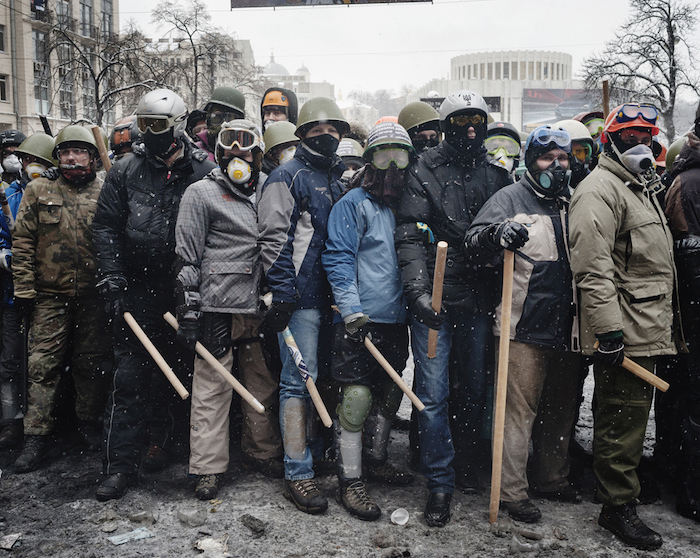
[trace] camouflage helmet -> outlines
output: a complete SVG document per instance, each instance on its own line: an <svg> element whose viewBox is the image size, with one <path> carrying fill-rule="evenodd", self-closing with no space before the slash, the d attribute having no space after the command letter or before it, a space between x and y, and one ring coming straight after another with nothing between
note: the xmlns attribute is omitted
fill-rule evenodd
<svg viewBox="0 0 700 558"><path fill-rule="evenodd" d="M44 133L40 132L32 135L25 139L17 149L16 154L21 157L21 155L29 155L37 158L49 163L49 166L57 166L57 161L53 158L54 143L54 138Z"/></svg>
<svg viewBox="0 0 700 558"><path fill-rule="evenodd" d="M58 160L58 150L62 148L76 145L89 149L95 155L98 151L97 144L93 135L88 129L77 125L70 125L63 128L58 134L55 139L54 147L52 151L52 156Z"/></svg>
<svg viewBox="0 0 700 558"><path fill-rule="evenodd" d="M302 107L300 111L297 123L296 134L299 138L303 138L309 130L315 125L319 123L329 123L335 126L341 137L345 135L350 129L349 124L345 118L337 105L332 99L324 97L315 97L306 102Z"/></svg>
<svg viewBox="0 0 700 558"><path fill-rule="evenodd" d="M288 121L279 121L268 124L263 136L263 140L265 145L265 155L278 146L287 143L294 142L298 142L299 138L295 135L296 127L294 124Z"/></svg>

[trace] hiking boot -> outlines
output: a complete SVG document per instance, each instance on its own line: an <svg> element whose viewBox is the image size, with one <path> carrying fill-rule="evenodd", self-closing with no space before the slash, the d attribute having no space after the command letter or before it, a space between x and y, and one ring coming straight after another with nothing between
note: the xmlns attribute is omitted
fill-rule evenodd
<svg viewBox="0 0 700 558"><path fill-rule="evenodd" d="M629 503L619 506L614 506L604 505L598 519L598 524L611 532L627 544L636 548L643 550L653 550L661 547L663 543L662 537L657 533L646 526L638 516L634 505Z"/></svg>
<svg viewBox="0 0 700 558"><path fill-rule="evenodd" d="M541 517L541 512L537 506L529 499L525 499L517 502L500 502L500 509L504 510L514 519L526 523L536 523Z"/></svg>
<svg viewBox="0 0 700 558"><path fill-rule="evenodd" d="M248 455L243 452L242 459L242 464L245 469L260 473L269 478L284 478L284 465L281 459L279 458L257 459Z"/></svg>
<svg viewBox="0 0 700 558"><path fill-rule="evenodd" d="M382 464L372 463L366 463L363 471L365 478L369 481L373 481L398 486L406 486L411 484L415 481L413 474L405 470L395 467L387 461Z"/></svg>
<svg viewBox="0 0 700 558"><path fill-rule="evenodd" d="M142 459L142 466L144 470L151 472L156 472L162 470L169 464L170 458L169 454L162 447L155 445L151 445L146 455Z"/></svg>
<svg viewBox="0 0 700 558"><path fill-rule="evenodd" d="M200 475L195 490L195 496L199 499L204 501L214 499L218 493L222 475L220 474L208 474L204 475Z"/></svg>
<svg viewBox="0 0 700 558"><path fill-rule="evenodd" d="M570 484L556 491L544 491L532 490L532 493L538 498L554 501L577 504L582 502L582 496L577 488Z"/></svg>
<svg viewBox="0 0 700 558"><path fill-rule="evenodd" d="M22 445L23 437L23 424L21 420L17 420L12 422L5 426L0 434L0 449L13 449L18 448Z"/></svg>
<svg viewBox="0 0 700 558"><path fill-rule="evenodd" d="M289 480L285 479L284 486L284 496L289 500L293 502L298 509L310 514L316 514L324 512L328 506L328 502L319 489L315 479L294 480Z"/></svg>
<svg viewBox="0 0 700 558"><path fill-rule="evenodd" d="M89 451L96 452L100 450L102 441L102 421L84 421L82 420L78 422L77 431L80 439Z"/></svg>
<svg viewBox="0 0 700 558"><path fill-rule="evenodd" d="M381 510L367 492L364 482L360 478L347 481L341 481L341 485L336 492L336 500L352 515L362 520L369 521L377 520L381 515Z"/></svg>
<svg viewBox="0 0 700 558"><path fill-rule="evenodd" d="M115 474L109 475L101 484L96 491L95 495L97 500L103 502L115 499L119 499L124 496L127 491L128 487L133 486L136 482L136 474L116 473Z"/></svg>
<svg viewBox="0 0 700 558"><path fill-rule="evenodd" d="M16 473L26 473L36 470L41 462L47 454L47 436L43 435L28 435L22 452L14 464Z"/></svg>
<svg viewBox="0 0 700 558"><path fill-rule="evenodd" d="M425 520L428 526L435 527L443 527L450 521L450 506L452 494L448 493L430 493L426 506L424 514Z"/></svg>

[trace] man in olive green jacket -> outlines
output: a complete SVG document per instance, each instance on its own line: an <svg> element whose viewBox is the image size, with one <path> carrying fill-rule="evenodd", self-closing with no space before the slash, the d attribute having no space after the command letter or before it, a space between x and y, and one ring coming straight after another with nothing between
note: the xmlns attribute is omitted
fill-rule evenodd
<svg viewBox="0 0 700 558"><path fill-rule="evenodd" d="M655 356L676 354L680 332L674 317L674 301L676 278L673 256L673 239L653 190L657 184L651 148L652 135L657 135L656 110L650 105L625 104L609 114L603 133L604 151L596 168L575 190L570 205L570 239L572 271L581 293L581 334L583 353L595 356L594 471L598 482L597 497L604 505L598 522L630 545L646 550L661 547L661 536L647 527L637 516L634 502L641 489L636 471L640 460L653 393L653 387L620 366L625 355L650 371L654 370Z"/></svg>

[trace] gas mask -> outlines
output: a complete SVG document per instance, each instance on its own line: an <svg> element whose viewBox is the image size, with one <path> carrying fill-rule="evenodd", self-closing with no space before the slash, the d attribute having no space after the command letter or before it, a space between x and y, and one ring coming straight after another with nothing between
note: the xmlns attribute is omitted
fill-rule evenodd
<svg viewBox="0 0 700 558"><path fill-rule="evenodd" d="M330 158L336 153L340 140L330 134L322 134L314 137L306 138L303 141L309 148L325 157Z"/></svg>
<svg viewBox="0 0 700 558"><path fill-rule="evenodd" d="M563 191L569 184L571 176L571 171L563 168L558 160L555 160L550 166L543 170L528 171L533 179L533 186L538 192L546 197L553 198Z"/></svg>
<svg viewBox="0 0 700 558"><path fill-rule="evenodd" d="M292 160L296 151L296 146L290 146L281 151L278 157L278 164L281 165L286 163Z"/></svg>
<svg viewBox="0 0 700 558"><path fill-rule="evenodd" d="M29 180L33 180L39 177L47 168L47 167L37 162L31 162L25 169L25 171L29 179Z"/></svg>
<svg viewBox="0 0 700 558"><path fill-rule="evenodd" d="M6 173L18 173L22 171L22 166L20 161L17 155L12 154L5 158L2 162L2 167Z"/></svg>
<svg viewBox="0 0 700 558"><path fill-rule="evenodd" d="M634 174L643 174L651 169L655 169L655 163L653 153L650 147L642 144L639 144L618 155L619 158L624 167Z"/></svg>
<svg viewBox="0 0 700 558"><path fill-rule="evenodd" d="M489 154L488 157L491 160L499 164L506 169L509 173L513 170L515 159L515 157L509 156L505 148L500 148L493 154Z"/></svg>
<svg viewBox="0 0 700 558"><path fill-rule="evenodd" d="M246 185L250 181L252 174L252 170L249 163L235 156L227 165L226 170L228 176L234 184L241 185Z"/></svg>

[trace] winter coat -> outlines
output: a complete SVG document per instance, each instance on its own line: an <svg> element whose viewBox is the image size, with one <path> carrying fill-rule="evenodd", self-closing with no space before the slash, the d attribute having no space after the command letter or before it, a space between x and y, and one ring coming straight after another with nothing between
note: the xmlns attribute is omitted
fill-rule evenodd
<svg viewBox="0 0 700 558"><path fill-rule="evenodd" d="M595 335L618 331L623 332L626 355L634 357L676 354L677 346L684 347L677 308L674 304L676 277L673 255L673 240L657 198L642 181L608 155L603 153L596 168L575 190L570 205L570 241L572 270L581 294L581 328L583 353L591 355L594 351Z"/></svg>
<svg viewBox="0 0 700 558"><path fill-rule="evenodd" d="M410 307L421 294L431 294L437 242L444 240L449 244L444 279L443 302L447 307L458 304L473 312L490 312L495 308L498 282L492 269L480 268L469 261L464 251L464 239L467 230L486 200L502 187L513 182L508 171L496 163L488 161L484 150L474 159L460 161L458 151L445 141L423 153L416 164L411 167L406 187L399 203L395 241L406 297ZM426 230L418 224L427 225L432 233Z"/></svg>
<svg viewBox="0 0 700 558"><path fill-rule="evenodd" d="M524 176L519 182L499 190L484 205L471 225L466 238L467 251L475 257L497 265L503 260L503 248L493 236L498 225L506 221L514 221L526 225L529 238L523 247L516 252L514 260L514 279L510 338L518 342L527 343L558 350L580 350L578 339L578 324L576 316L575 289L569 261L567 232L568 226L568 191L557 199L546 198L536 192ZM502 303L497 308L493 334L500 336Z"/></svg>
<svg viewBox="0 0 700 558"><path fill-rule="evenodd" d="M328 239L321 259L331 285L334 299L342 318L364 312L374 323L406 323L406 308L397 257L394 247L395 217L390 207L373 197L361 187L355 187L343 196L335 205L330 214L328 225ZM362 180L359 172L354 178L354 184Z"/></svg>
<svg viewBox="0 0 700 558"><path fill-rule="evenodd" d="M99 273L101 278L109 276L122 276L130 279L160 284L171 278L175 256L175 227L179 204L185 189L191 184L200 180L214 168L214 164L206 160L206 153L193 147L187 142L183 142L184 148L183 156L169 168L159 159L149 156L144 149L140 149L131 156L119 160L110 170L99 198L97 212L93 224L94 241L97 251Z"/></svg>
<svg viewBox="0 0 700 558"><path fill-rule="evenodd" d="M176 253L182 261L182 267L178 274L178 282L187 289L199 291L201 299L201 310L207 312L247 314L257 313L260 305L259 292L262 268L257 241L257 204L255 191L251 196L244 195L217 167L202 180L192 185L186 190L181 202L176 228ZM263 183L267 176L261 174L258 181Z"/></svg>
<svg viewBox="0 0 700 558"><path fill-rule="evenodd" d="M10 210L13 217L16 220L19 207L24 191L26 184L20 180L15 180L5 188L5 192ZM0 282L2 286L2 305L11 307L14 293L12 273L0 269ZM0 218L0 248L11 249L12 245L11 231L5 218Z"/></svg>
<svg viewBox="0 0 700 558"><path fill-rule="evenodd" d="M268 178L262 190L258 208L259 238L264 271L275 302L296 303L298 309L327 308L330 302L330 288L320 259L327 239L328 219L333 203L339 199L343 190L339 179L345 169L340 157L327 158L310 151L304 144L300 144L292 161L277 167Z"/></svg>
<svg viewBox="0 0 700 558"><path fill-rule="evenodd" d="M15 295L21 298L34 298L39 292L72 296L93 295L96 291L96 253L90 228L96 214L98 197L103 186L102 180L98 178L82 186L77 186L60 176L55 181L41 176L27 185L21 201L13 234L13 259L12 264Z"/></svg>

